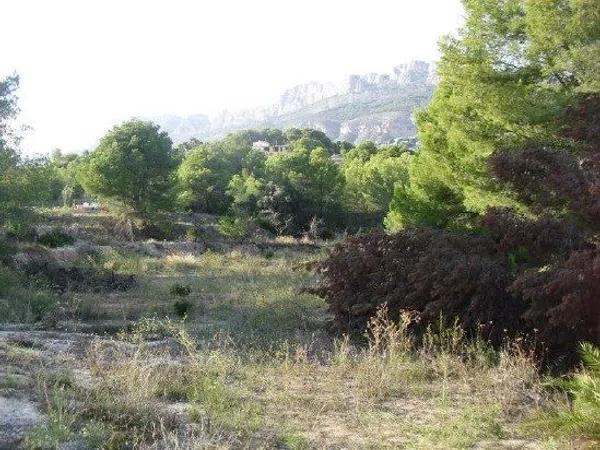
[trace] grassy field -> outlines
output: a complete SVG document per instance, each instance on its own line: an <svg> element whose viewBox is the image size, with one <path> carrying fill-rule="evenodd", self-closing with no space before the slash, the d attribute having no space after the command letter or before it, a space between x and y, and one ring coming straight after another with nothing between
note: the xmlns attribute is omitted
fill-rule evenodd
<svg viewBox="0 0 600 450"><path fill-rule="evenodd" d="M480 341L467 339L457 325L432 329L418 347L405 331L412 318L407 316L399 323L389 322L384 309L372 321L368 335L351 339L328 332L328 314L324 301L301 291L316 280L306 267L327 249L294 240L272 240L266 246L254 243L223 245L201 252L168 251L150 256L134 244L120 245L98 232L94 244L102 240L103 252L77 257L76 265L136 275L137 286L124 292L71 292L61 296L50 323L8 328L0 338L0 398L24 399L39 408L41 419L32 424L20 445L26 448L131 448L164 449L237 448L337 449L392 448L422 449L479 448L542 449L585 448L589 443L560 440L533 425L540 410L565 401L560 397L550 397L530 356L515 343L508 343L503 350L493 350Z"/></svg>

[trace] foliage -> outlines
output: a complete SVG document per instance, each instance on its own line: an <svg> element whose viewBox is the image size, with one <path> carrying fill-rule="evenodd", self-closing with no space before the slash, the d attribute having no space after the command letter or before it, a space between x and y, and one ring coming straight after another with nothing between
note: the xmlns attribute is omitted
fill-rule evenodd
<svg viewBox="0 0 600 450"><path fill-rule="evenodd" d="M272 156L266 161L266 175L271 184L266 186L266 196L258 203L266 222L276 229L279 227L283 230L294 233L307 229L313 217L322 218L327 224L334 225L340 218L340 201L343 185L343 179L336 164L331 160L330 155L324 148L317 148L312 150L302 147L296 147L293 151Z"/></svg>
<svg viewBox="0 0 600 450"><path fill-rule="evenodd" d="M75 242L75 238L70 235L63 232L59 228L54 228L49 232L41 235L37 238L37 242L42 245L52 248L60 247L64 246L71 245Z"/></svg>
<svg viewBox="0 0 600 450"><path fill-rule="evenodd" d="M31 429L27 435L25 440L26 448L33 450L59 449L72 435L77 418L72 412L65 392L65 388L60 386L48 386L42 381L40 392L46 410L47 420L43 423L38 424Z"/></svg>
<svg viewBox="0 0 600 450"><path fill-rule="evenodd" d="M186 208L194 210L215 213L222 213L227 210L231 202L231 198L228 193L229 184L233 176L241 173L243 169L259 172L264 160L263 154L252 150L251 143L245 142L239 143L242 138L238 135L231 135L225 140L200 146L187 153L178 170L178 179L180 192L179 199L182 205Z"/></svg>
<svg viewBox="0 0 600 450"><path fill-rule="evenodd" d="M500 180L507 184L523 203L536 213L554 213L574 219L592 230L597 230L600 225L600 134L597 123L600 112L600 95L582 97L560 118L563 128L561 133L575 142L577 151L568 151L563 147L545 145L538 142L531 142L522 149L501 149L493 154L490 163L492 173Z"/></svg>
<svg viewBox="0 0 600 450"><path fill-rule="evenodd" d="M31 285L27 281L22 275L17 273L4 265L0 263L0 321L15 322L36 322L44 319L55 311L58 301L57 297L50 293Z"/></svg>
<svg viewBox="0 0 600 450"><path fill-rule="evenodd" d="M4 226L18 234L30 225L35 216L32 207L51 201L51 187L52 178L47 167L42 159L25 160L20 156L18 151L19 137L12 124L18 113L16 90L19 85L19 77L14 75L0 81L0 226Z"/></svg>
<svg viewBox="0 0 600 450"><path fill-rule="evenodd" d="M318 130L306 128L305 129L289 128L284 133L286 139L292 146L296 148L300 147L309 150L320 148L327 150L329 153L333 153L337 151L337 147L328 137L324 132Z"/></svg>
<svg viewBox="0 0 600 450"><path fill-rule="evenodd" d="M176 283L171 286L169 290L170 294L175 296L182 297L188 297L191 292L191 285L187 284Z"/></svg>
<svg viewBox="0 0 600 450"><path fill-rule="evenodd" d="M319 270L324 279L315 291L326 299L339 327L344 330L362 330L370 317L383 304L387 305L393 317L398 317L402 311L415 311L421 318L420 326L424 328L439 320L440 316L451 319L458 317L462 325L472 331L484 323L487 328L481 331L497 340L501 338L504 329L521 329L520 316L523 306L505 290L510 282L510 275L504 259L496 251L493 241L485 237L422 227L410 229L392 236L377 232L350 237L336 246L327 259L320 263Z"/></svg>
<svg viewBox="0 0 600 450"><path fill-rule="evenodd" d="M600 441L600 422L598 418L600 414L600 348L596 347L589 343L580 343L580 351L584 365L584 369L575 374L569 379L560 381L553 384L567 392L571 398L571 407L567 408L563 406L541 414L528 424L531 428L541 429L546 433L553 435L565 435L575 438L586 438Z"/></svg>
<svg viewBox="0 0 600 450"><path fill-rule="evenodd" d="M230 215L225 215L220 218L217 224L218 231L223 235L229 238L237 240L242 239L247 236L251 226L251 220L246 216L242 214L235 215L229 214Z"/></svg>
<svg viewBox="0 0 600 450"><path fill-rule="evenodd" d="M10 150L13 149L18 139L10 123L18 113L17 98L15 93L19 86L19 79L18 75L14 74L0 81L0 149L3 159L11 156Z"/></svg>
<svg viewBox="0 0 600 450"><path fill-rule="evenodd" d="M51 154L48 162L54 172L53 176L56 180L55 185L59 191L54 194L55 201L63 206L72 206L74 201L83 199L85 193L83 188L77 179L78 170L83 158L84 157L73 153L65 154L59 149L55 149Z"/></svg>
<svg viewBox="0 0 600 450"><path fill-rule="evenodd" d="M573 107L579 95L598 92L600 80L598 66L599 10L593 1L567 1L509 0L502 2L490 0L466 0L466 24L458 37L445 39L441 44L442 56L438 69L440 82L430 105L416 116L421 146L409 169L409 183L397 188L386 225L393 230L419 223L440 226L472 225L479 214L494 206L509 206L525 210L525 205L490 174L489 155L504 148L527 148L532 141L547 144L567 143L559 119L568 107ZM527 183L534 184L534 175Z"/></svg>
<svg viewBox="0 0 600 450"><path fill-rule="evenodd" d="M528 304L528 308L523 317L530 323L539 324L539 337L544 342L552 343L552 352L572 360L574 349L579 341L588 340L600 345L600 262L600 251L594 250L573 251L567 260L543 270L531 270L526 272L513 283L512 290Z"/></svg>
<svg viewBox="0 0 600 450"><path fill-rule="evenodd" d="M116 204L145 218L162 209L170 209L170 194L172 187L172 177L176 162L173 154L171 141L165 132L160 132L158 127L150 122L131 120L113 128L102 138L97 149L88 156L81 166L78 179L89 193Z"/></svg>
<svg viewBox="0 0 600 450"><path fill-rule="evenodd" d="M173 308L175 312L176 315L181 318L186 317L190 310L191 310L192 304L187 299L183 298L178 298L173 304Z"/></svg>
<svg viewBox="0 0 600 450"><path fill-rule="evenodd" d="M451 319L456 317L466 329L499 342L505 333L535 336L545 349L549 364L555 367L566 367L576 362L574 349L581 340L600 343L600 279L598 250L587 240L583 231L571 223L551 218L532 221L505 210L489 210L479 225L485 233L469 233L421 227L409 228L395 235L374 233L348 238L337 246L319 268L324 280L314 291L327 300L339 327L343 329L362 329L379 306L386 303L396 318L403 310L416 311L421 317L420 327L426 327L441 316Z"/></svg>
<svg viewBox="0 0 600 450"><path fill-rule="evenodd" d="M360 145L344 154L344 163L342 169L345 182L345 199L348 210L375 211L383 216L388 210L396 184L404 185L408 180L408 172L411 156L406 148L393 146L379 148L373 144L367 142Z"/></svg>
<svg viewBox="0 0 600 450"><path fill-rule="evenodd" d="M232 208L236 211L251 214L258 210L258 202L263 196L265 184L263 179L257 178L254 174L244 171L240 174L237 174L232 177L229 183L227 193L232 199Z"/></svg>

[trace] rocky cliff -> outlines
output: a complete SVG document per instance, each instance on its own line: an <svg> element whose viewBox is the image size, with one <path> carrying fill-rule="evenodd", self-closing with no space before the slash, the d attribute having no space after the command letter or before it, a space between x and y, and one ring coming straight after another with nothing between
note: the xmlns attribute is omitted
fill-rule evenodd
<svg viewBox="0 0 600 450"><path fill-rule="evenodd" d="M309 127L325 131L331 139L355 142L370 140L381 143L415 136L416 131L412 118L414 109L428 104L436 83L435 68L433 64L421 61L413 62L396 66L390 74L371 73L362 75L351 75L339 81L323 83L312 82L293 87L285 91L277 104L255 109L236 112L223 112L213 116L199 114L186 117L162 116L154 120L169 133L175 142L181 142L193 137L206 140L219 138L232 131L247 128L267 128Z"/></svg>

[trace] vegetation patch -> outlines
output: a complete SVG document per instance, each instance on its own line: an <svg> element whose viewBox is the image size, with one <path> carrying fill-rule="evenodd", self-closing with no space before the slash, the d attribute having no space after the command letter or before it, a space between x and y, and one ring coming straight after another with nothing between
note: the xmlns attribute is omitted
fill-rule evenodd
<svg viewBox="0 0 600 450"><path fill-rule="evenodd" d="M75 238L65 233L59 229L54 228L50 232L40 235L37 239L38 243L47 247L54 248L66 246L71 245L75 242Z"/></svg>

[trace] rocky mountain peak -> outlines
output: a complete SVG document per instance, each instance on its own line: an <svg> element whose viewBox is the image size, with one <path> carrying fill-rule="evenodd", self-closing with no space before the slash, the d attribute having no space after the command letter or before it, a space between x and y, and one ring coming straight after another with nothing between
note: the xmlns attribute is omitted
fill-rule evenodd
<svg viewBox="0 0 600 450"><path fill-rule="evenodd" d="M299 127L310 127L322 130L335 140L342 139L357 142L369 139L380 143L415 137L416 131L412 118L413 110L428 103L437 80L434 64L423 61L413 61L395 66L390 73L370 73L348 76L338 81L324 82L313 81L292 87L283 92L276 104L254 109L235 112L225 111L210 117L199 114L184 118L173 116L164 116L156 120L171 136L175 142L181 142L193 137L205 140L219 138L230 132L240 129L274 127L278 128Z"/></svg>

